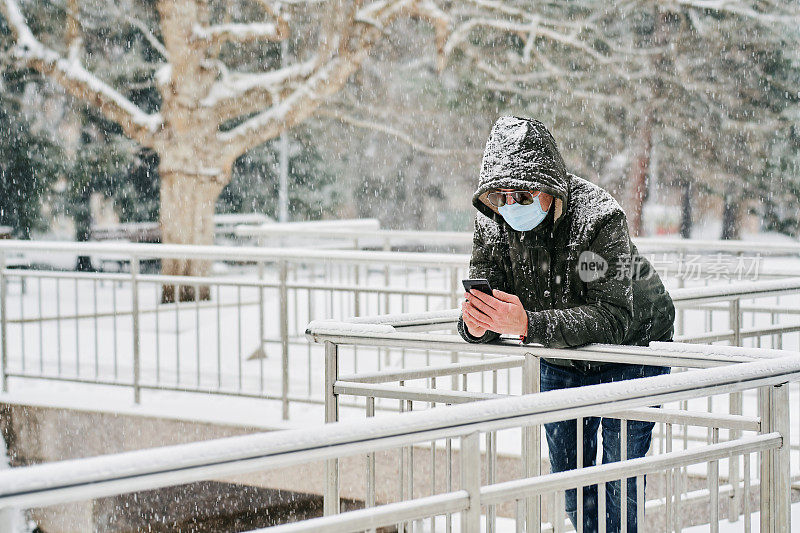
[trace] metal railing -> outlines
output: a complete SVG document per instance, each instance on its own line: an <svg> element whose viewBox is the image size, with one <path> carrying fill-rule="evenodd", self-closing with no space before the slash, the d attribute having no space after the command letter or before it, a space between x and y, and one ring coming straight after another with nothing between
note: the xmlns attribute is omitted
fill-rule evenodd
<svg viewBox="0 0 800 533"><path fill-rule="evenodd" d="M457 336L408 332L424 328L427 321L433 329L442 328L442 314L427 319L422 315L366 318L348 324L319 322L309 325L308 336L326 345L326 422L338 421L340 397L363 397L367 417L375 416L377 402L398 401L400 411L488 400L513 393L510 387L498 395L499 373L521 370L516 376L522 383L519 389L523 394L539 391L539 357L664 366L679 370L741 364L754 357L779 357L788 353L778 350L689 345L677 343L654 343L650 348L594 345L575 350L559 350L508 342L495 345L465 345ZM687 400L678 401L669 409L604 413L624 420L641 420L660 423L651 452L669 454L682 445L681 453L687 453L695 443L705 444L705 448L716 448L722 428L732 440L764 419L761 411L752 412L753 402L743 411L741 390L713 402L709 396L706 406L689 404ZM661 510L668 530L681 530L681 506L707 502L711 531L717 531L719 497L728 497L728 519L734 521L744 514L745 523L749 524L749 459L726 458L727 476L720 474L720 464L713 463L706 474L707 489L690 491L691 479L698 477L684 465L662 475L662 493L648 500L647 509ZM481 355L482 361L344 375L338 373L338 351L345 346L373 347L384 349L469 352ZM525 472L541 472L541 428L535 425L523 434L522 451ZM398 457L399 495L413 494L413 486L420 481L414 477L413 449ZM486 436L487 479L495 480L497 457L496 434ZM685 301L714 301L724 296L709 289L686 295ZM373 478L365 483L374 492L367 494L366 501L375 501L374 456L368 456L367 476ZM800 469L787 453L786 476L792 480L800 478ZM552 503L550 509L562 510L551 522L556 531L563 522L563 499ZM493 531L494 509L487 511L487 531ZM336 486L332 482L326 487L329 500L336 497ZM583 457L581 432L579 428L576 456ZM577 520L581 531L581 495L579 491ZM577 399L590 392L571 389ZM577 414L577 427L582 429L584 416ZM742 288L742 294L755 293L754 287ZM600 502L604 501L605 487L600 484ZM487 375L492 391L487 393L484 388ZM785 402L789 402L789 388L784 386ZM432 456L436 455L436 442L430 444ZM436 472L433 458L427 472ZM762 512L769 503L761 500ZM563 476L582 477L578 472ZM426 482L432 487L437 482L433 479ZM643 506L639 511L640 523L643 516ZM588 482L570 486L587 486ZM791 449L800 451L796 443ZM447 455L452 453L448 442Z"/></svg>
<svg viewBox="0 0 800 533"><path fill-rule="evenodd" d="M307 322L319 318L449 308L457 302L457 285L463 276L467 258L450 255L193 246L131 245L112 243L54 243L7 241L0 243L0 326L2 330L2 390L8 390L8 378L29 378L131 387L138 403L142 390L199 392L281 400L284 419L292 402L321 403L322 397L315 383L315 369L321 365L321 354L313 353L302 335ZM110 254L128 260L130 272L115 274L5 268L4 259L17 254ZM229 262L231 272L203 277L183 277L144 273L141 265L153 259L177 258ZM161 304L160 296L163 285L210 286L211 300ZM9 281L23 281L11 288Z"/></svg>
<svg viewBox="0 0 800 533"><path fill-rule="evenodd" d="M357 250L364 241L383 243L382 247L387 250L394 245L412 244L433 245L443 245L459 247L472 247L473 232L447 231L391 230L374 228L367 223L356 227L327 227L316 225L298 226L275 224L241 225L235 228L236 236L263 238L308 236L320 239L333 239L350 241ZM701 253L705 255L721 252L736 254L752 254L755 247L760 254L769 255L800 255L800 242L772 242L729 240L691 239L656 237L638 237L633 240L640 252L666 252L679 254L690 252Z"/></svg>
<svg viewBox="0 0 800 533"><path fill-rule="evenodd" d="M0 362L3 390L8 390L8 380L40 379L131 388L136 402L144 392L201 392L281 401L281 416L289 419L292 404L323 403L322 372L325 357L321 349L308 344L302 333L311 320L392 313L439 311L445 319L434 327L452 328L458 313L446 310L456 306L462 294L460 279L466 276L467 255L291 249L3 241L0 245ZM678 309L678 340L792 348L798 347L800 306L790 304L800 285L798 278L671 290ZM127 259L130 272L113 274L10 268L2 263L17 254L108 254ZM190 278L147 273L143 266L153 258L187 258L220 262L229 272ZM388 366L420 365L421 359L406 360L407 350L388 351L376 358L355 348L339 355L343 365L353 371L379 371ZM211 287L211 300L160 304L161 287L172 284ZM440 364L473 356L456 352L423 356L424 364Z"/></svg>
<svg viewBox="0 0 800 533"><path fill-rule="evenodd" d="M785 384L800 380L800 359L790 353L764 355L760 349L748 349L745 357L755 361L675 374L592 386L576 396L574 389L473 402L462 405L328 424L323 427L259 434L11 469L0 473L0 507L34 507L143 490L261 470L285 468L322 461L328 466L319 478L326 492L325 517L270 528L269 531L357 531L387 526L416 527L428 519L433 530L442 515L448 531L454 524L454 515L459 513L461 531L479 532L484 508L489 532L494 530L497 507L510 502L519 531L560 530L563 518L558 504L548 510L552 523L542 523L543 503L562 500L565 490L599 483L602 492L606 482L660 475L674 478L679 470L698 463L709 468L709 514L713 525L720 491L713 484L721 462L731 457L742 458L746 472L738 490L750 492L750 466L758 464L761 531L790 531L789 433L789 400ZM480 441L513 429L529 438L531 429L559 419L605 416L666 420L668 424L694 424L712 429L715 440L711 445L661 453L557 474L540 474L530 445L522 457L524 473L504 481L490 478L492 455L490 449L481 450ZM425 492L409 483L411 490L388 501L378 501L365 494L365 509L339 514L339 462L348 457L366 457L365 472L375 474L370 461L379 452L392 451L400 456L425 444L433 448L444 439L448 448L446 480ZM712 418L700 413L677 414L649 408L649 406L759 390L758 418L735 415ZM344 337L358 343L375 333L343 324L337 332L328 323L325 330L310 332L325 343L331 356ZM680 508L691 503L674 492L659 497L675 511L668 518L680 520ZM503 346L526 359L529 347ZM645 506L641 492L636 513L643 519ZM739 432L719 441L721 429ZM672 530L674 522L663 521L657 529ZM749 520L749 497L741 501ZM410 453L411 473L417 473Z"/></svg>

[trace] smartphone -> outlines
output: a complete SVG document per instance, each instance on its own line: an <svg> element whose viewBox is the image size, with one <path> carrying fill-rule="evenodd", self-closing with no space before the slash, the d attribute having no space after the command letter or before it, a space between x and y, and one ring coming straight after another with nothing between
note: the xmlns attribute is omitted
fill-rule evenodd
<svg viewBox="0 0 800 533"><path fill-rule="evenodd" d="M464 279L462 281L465 291L469 293L470 290L473 289L480 291L490 296L493 296L492 290L487 279Z"/></svg>

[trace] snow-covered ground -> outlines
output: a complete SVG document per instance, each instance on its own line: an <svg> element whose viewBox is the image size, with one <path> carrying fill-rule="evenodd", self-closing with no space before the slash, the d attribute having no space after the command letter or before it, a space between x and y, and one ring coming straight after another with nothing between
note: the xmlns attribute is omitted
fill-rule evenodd
<svg viewBox="0 0 800 533"><path fill-rule="evenodd" d="M731 522L725 519L719 521L719 533L740 533L745 531L745 520L744 516L740 516L736 522ZM791 517L792 529L789 531L796 531L800 530L800 502L791 505ZM683 529L683 533L704 533L710 531L710 524L704 524ZM756 511L751 516L751 531L760 531L760 512Z"/></svg>

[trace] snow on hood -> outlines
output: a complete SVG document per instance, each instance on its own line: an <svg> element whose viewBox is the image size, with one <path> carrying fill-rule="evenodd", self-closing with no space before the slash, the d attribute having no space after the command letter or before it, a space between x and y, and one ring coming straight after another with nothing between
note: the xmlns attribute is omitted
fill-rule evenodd
<svg viewBox="0 0 800 533"><path fill-rule="evenodd" d="M537 191L541 191L555 196L554 219L557 220L565 210L569 189L569 179L563 160L553 137L544 125L537 120L508 116L498 118L492 129L484 152L479 179L479 186L473 197L473 205L482 213L493 219L497 211L486 199L486 195L494 189L504 188Z"/></svg>

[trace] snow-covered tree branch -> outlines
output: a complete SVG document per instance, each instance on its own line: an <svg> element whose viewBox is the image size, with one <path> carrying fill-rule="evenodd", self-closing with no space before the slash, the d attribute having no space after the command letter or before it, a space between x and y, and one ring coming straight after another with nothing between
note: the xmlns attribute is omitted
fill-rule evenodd
<svg viewBox="0 0 800 533"><path fill-rule="evenodd" d="M147 114L116 90L84 68L76 55L65 58L55 51L43 45L33 34L16 0L1 0L0 11L5 17L16 40L13 52L15 58L27 66L36 70L56 81L70 94L97 109L110 120L119 124L127 135L146 146L153 146L155 136L163 122L160 114Z"/></svg>

